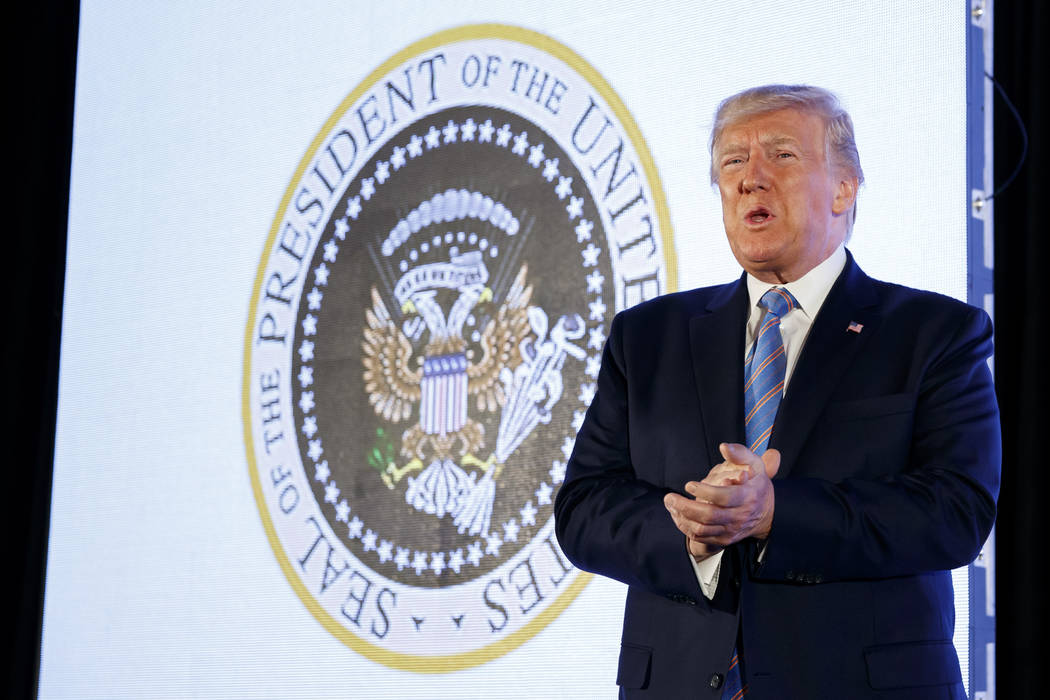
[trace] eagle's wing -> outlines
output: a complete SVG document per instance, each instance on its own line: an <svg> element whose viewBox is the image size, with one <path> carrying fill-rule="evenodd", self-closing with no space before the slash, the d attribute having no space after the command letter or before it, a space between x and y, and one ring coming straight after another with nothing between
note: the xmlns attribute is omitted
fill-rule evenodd
<svg viewBox="0 0 1050 700"><path fill-rule="evenodd" d="M484 411L495 411L506 402L506 398L499 376L502 367L514 370L522 361L518 345L531 332L527 311L533 288L526 284L527 265L523 264L495 317L489 321L482 333L480 342L483 352L481 359L468 367L468 392L475 395L478 409Z"/></svg>
<svg viewBox="0 0 1050 700"><path fill-rule="evenodd" d="M396 326L375 287L372 291L373 307L366 310L367 326L364 330L364 340L362 344L365 388L370 402L378 415L388 420L397 422L409 418L413 404L420 400L422 369L412 369L410 362L413 354L410 342L401 330Z"/></svg>

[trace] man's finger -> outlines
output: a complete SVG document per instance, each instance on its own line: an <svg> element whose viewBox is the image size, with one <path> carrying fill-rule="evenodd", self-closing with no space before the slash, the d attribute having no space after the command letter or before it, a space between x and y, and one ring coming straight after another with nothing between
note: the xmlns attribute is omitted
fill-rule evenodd
<svg viewBox="0 0 1050 700"><path fill-rule="evenodd" d="M752 477L751 469L747 468L741 468L734 465L719 465L713 469L706 475L702 481L691 481L686 484L684 490L689 494L695 497L696 489L700 483L712 484L723 486L738 485L743 483Z"/></svg>
<svg viewBox="0 0 1050 700"><path fill-rule="evenodd" d="M725 485L700 482L690 492L696 500L689 504L695 506L713 506L717 508L731 508L741 505L747 498L746 479L744 483L736 483Z"/></svg>
<svg viewBox="0 0 1050 700"><path fill-rule="evenodd" d="M672 492L664 495L664 504L666 509L670 512L673 517L694 520L696 514L693 507L697 505L696 501Z"/></svg>
<svg viewBox="0 0 1050 700"><path fill-rule="evenodd" d="M687 528L691 524L716 525L720 526L732 524L734 514L729 508L701 499L696 500L690 499L675 493L667 493L664 498L664 504L679 528L688 535L693 534L693 530ZM724 487L715 487L727 491L732 489ZM698 488L703 489L705 485L697 484Z"/></svg>
<svg viewBox="0 0 1050 700"><path fill-rule="evenodd" d="M682 497L674 493L667 493L663 499L665 507L672 515L676 515L678 510L680 507L680 501Z"/></svg>
<svg viewBox="0 0 1050 700"><path fill-rule="evenodd" d="M745 446L737 443L721 443L720 450L727 461L738 465L750 467L754 469L763 466L761 458Z"/></svg>
<svg viewBox="0 0 1050 700"><path fill-rule="evenodd" d="M774 449L768 449L762 456L761 458L765 468L766 475L771 479L775 476L779 469L781 460L781 456L778 450Z"/></svg>
<svg viewBox="0 0 1050 700"><path fill-rule="evenodd" d="M724 463L713 468L702 481L721 485L736 484L740 484L752 477L752 475L750 467Z"/></svg>
<svg viewBox="0 0 1050 700"><path fill-rule="evenodd" d="M729 447L731 443L719 443L719 451L726 463L729 463L733 461L730 457Z"/></svg>
<svg viewBox="0 0 1050 700"><path fill-rule="evenodd" d="M665 498L665 507L668 511L677 529L685 535L692 542L702 542L713 545L724 545L724 542L718 542L710 538L717 536L725 538L727 529L724 525L704 523L693 519L675 507L680 504L673 499Z"/></svg>

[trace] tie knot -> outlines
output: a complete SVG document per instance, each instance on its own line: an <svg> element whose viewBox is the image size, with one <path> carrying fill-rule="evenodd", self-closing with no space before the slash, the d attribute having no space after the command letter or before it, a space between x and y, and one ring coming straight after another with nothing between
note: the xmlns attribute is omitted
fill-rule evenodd
<svg viewBox="0 0 1050 700"><path fill-rule="evenodd" d="M772 287L760 299L759 305L778 317L782 317L799 305L793 296L786 289L778 287Z"/></svg>

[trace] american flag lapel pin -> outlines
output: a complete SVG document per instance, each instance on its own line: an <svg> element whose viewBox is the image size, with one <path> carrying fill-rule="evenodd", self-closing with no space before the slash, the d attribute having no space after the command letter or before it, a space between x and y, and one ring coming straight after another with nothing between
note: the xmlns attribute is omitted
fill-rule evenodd
<svg viewBox="0 0 1050 700"><path fill-rule="evenodd" d="M863 328L863 324L859 323L855 321L851 321L847 327L847 331L859 334Z"/></svg>

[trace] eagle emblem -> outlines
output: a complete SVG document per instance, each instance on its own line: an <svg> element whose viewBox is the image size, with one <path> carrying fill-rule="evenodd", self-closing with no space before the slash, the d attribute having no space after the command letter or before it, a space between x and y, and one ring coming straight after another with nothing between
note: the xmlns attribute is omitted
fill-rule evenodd
<svg viewBox="0 0 1050 700"><path fill-rule="evenodd" d="M474 331L470 344L463 333L478 306L495 302L481 251L473 251L409 269L397 282L393 291L401 317L397 323L374 285L371 290L372 307L367 309L362 356L365 391L376 414L390 423L414 423L401 434L400 456L407 460L401 467L392 459L376 465L385 484L392 489L405 479L405 500L416 509L440 518L451 517L459 532L485 536L489 531L497 482L509 458L538 424L550 422L551 409L562 396L561 372L567 355L583 361L587 351L569 342L581 338L587 329L580 315L561 316L551 328L545 310L530 304L533 288L527 281L527 264L523 264L495 310L490 310L482 327ZM487 448L484 426L470 417L471 406L479 413L501 413L495 444Z"/></svg>

